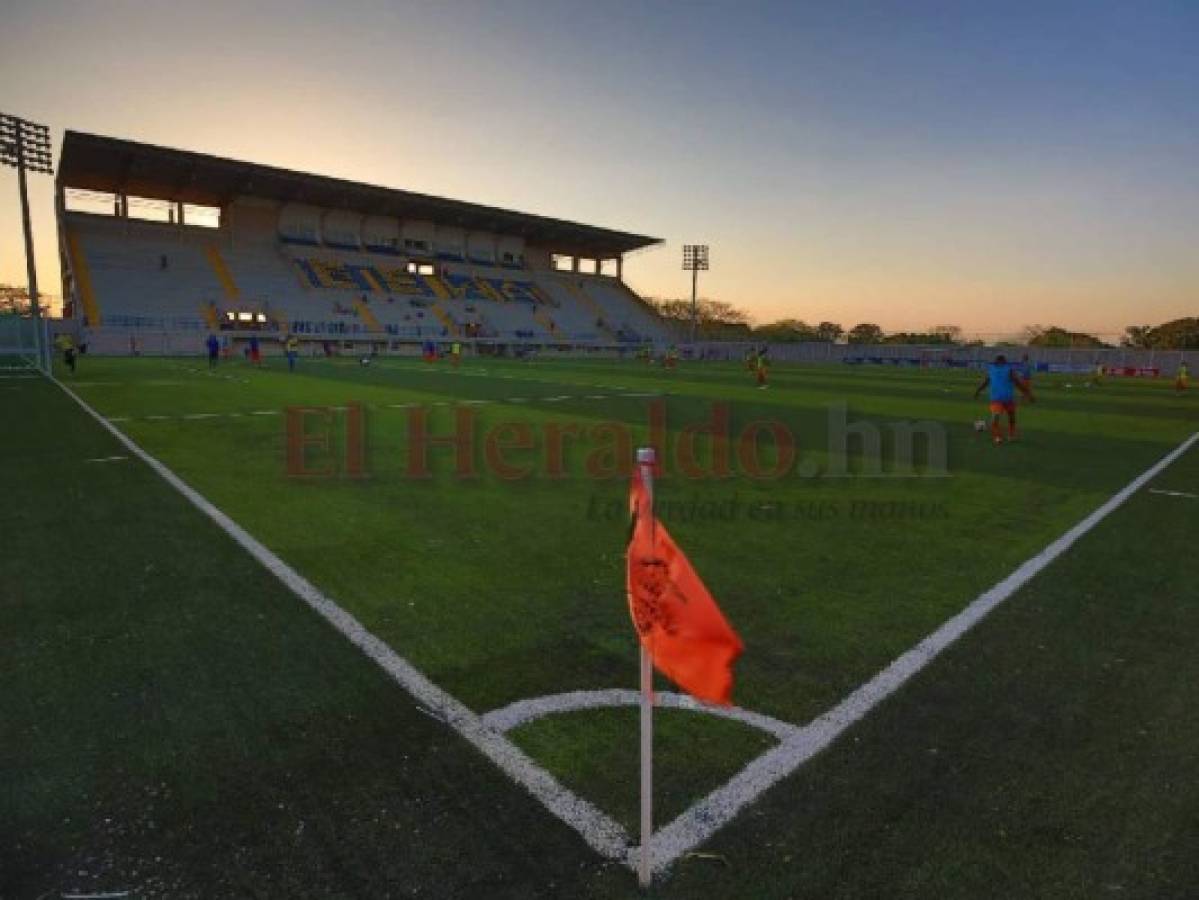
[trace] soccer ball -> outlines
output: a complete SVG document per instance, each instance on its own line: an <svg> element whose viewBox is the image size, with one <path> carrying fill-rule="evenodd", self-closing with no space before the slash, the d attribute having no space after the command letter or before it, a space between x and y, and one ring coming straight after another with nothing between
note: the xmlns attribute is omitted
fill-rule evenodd
<svg viewBox="0 0 1199 900"><path fill-rule="evenodd" d="M365 357L360 358L360 365L365 367L370 365L371 361L370 357Z"/></svg>
<svg viewBox="0 0 1199 900"><path fill-rule="evenodd" d="M973 424L974 430L977 432L981 432L986 429L986 425L985 421L980 419L981 420L976 420Z"/></svg>

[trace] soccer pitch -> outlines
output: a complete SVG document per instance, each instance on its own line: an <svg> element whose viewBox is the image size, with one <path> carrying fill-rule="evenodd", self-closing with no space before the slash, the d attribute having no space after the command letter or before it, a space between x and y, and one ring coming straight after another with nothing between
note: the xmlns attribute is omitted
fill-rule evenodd
<svg viewBox="0 0 1199 900"><path fill-rule="evenodd" d="M460 368L406 359L303 359L294 374L277 358L256 369L240 361L86 358L65 386L467 712L493 729L600 818L546 808L469 743L454 716L403 690L54 384L24 377L0 380L0 408L15 427L0 445L6 480L3 649L10 691L0 702L10 796L1 813L13 896L86 887L172 895L244 893L279 895L635 896L633 874L573 831L607 823L637 840L636 708L567 698L556 715L528 712L537 698L637 688L637 648L623 592L627 478L620 471L640 443L664 443L658 510L745 642L733 696L746 722L667 705L656 712L656 824L687 819L704 839L679 843L653 891L663 896L1059 895L1182 896L1198 879L1199 740L1199 563L1186 550L1199 501L1199 447L1179 454L984 620L817 756L715 823L694 805L848 696L1184 444L1199 429L1199 406L1162 382L1041 376L1035 405L1021 407L1021 439L996 448L972 423L983 415L974 372L776 365L763 392L740 365L685 363L677 370L617 361L466 359ZM431 445L423 473L413 430L441 439L458 433L466 449ZM728 462L702 429L728 427Z"/></svg>

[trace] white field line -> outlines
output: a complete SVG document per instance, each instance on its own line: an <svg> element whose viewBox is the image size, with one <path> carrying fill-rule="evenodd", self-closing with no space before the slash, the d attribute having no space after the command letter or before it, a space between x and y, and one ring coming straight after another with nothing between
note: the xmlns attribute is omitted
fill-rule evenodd
<svg viewBox="0 0 1199 900"><path fill-rule="evenodd" d="M375 662L422 705L442 719L561 820L575 829L593 849L609 859L623 859L629 842L628 832L594 805L565 788L507 738L486 725L477 714L436 685L328 597L165 466L111 424L60 381L53 381L126 447L221 528L279 580Z"/></svg>
<svg viewBox="0 0 1199 900"><path fill-rule="evenodd" d="M1199 494L1169 490L1155 489L1149 489L1148 493L1165 496L1194 499L1199 499Z"/></svg>
<svg viewBox="0 0 1199 900"><path fill-rule="evenodd" d="M707 796L653 835L652 846L654 872L662 873L678 858L706 841L751 802L825 748L932 661L997 607L1003 603L1199 441L1199 432L1195 433L1069 530L983 594L834 707L767 752L758 757L723 786ZM625 863L637 869L639 848L631 847Z"/></svg>
<svg viewBox="0 0 1199 900"><path fill-rule="evenodd" d="M127 460L129 458L124 455L113 455L111 456L88 459L84 462L91 463L103 463Z"/></svg>
<svg viewBox="0 0 1199 900"><path fill-rule="evenodd" d="M576 691L521 700L486 714L482 717L484 723L503 733L545 716L590 709L640 705L640 691L624 689ZM738 707L724 707L705 704L688 695L671 692L655 692L655 706L704 713L739 722L764 731L782 740L793 736L801 730L798 726Z"/></svg>

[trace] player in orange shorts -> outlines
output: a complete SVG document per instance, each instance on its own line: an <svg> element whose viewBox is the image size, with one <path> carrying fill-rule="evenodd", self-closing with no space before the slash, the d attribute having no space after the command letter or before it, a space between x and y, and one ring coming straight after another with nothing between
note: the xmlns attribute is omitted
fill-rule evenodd
<svg viewBox="0 0 1199 900"><path fill-rule="evenodd" d="M986 376L974 393L976 399L984 388L990 387L989 397L990 427L993 443L998 445L1004 442L1001 425L1002 417L1006 414L1008 421L1008 440L1015 440L1017 435L1015 389L1019 389L1029 402L1036 402L1031 389L1015 372L1012 366L1001 353L988 367Z"/></svg>

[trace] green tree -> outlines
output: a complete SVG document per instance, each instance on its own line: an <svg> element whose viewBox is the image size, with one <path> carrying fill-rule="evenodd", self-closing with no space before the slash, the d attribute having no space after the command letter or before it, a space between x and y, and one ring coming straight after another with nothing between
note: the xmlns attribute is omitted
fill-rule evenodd
<svg viewBox="0 0 1199 900"><path fill-rule="evenodd" d="M1109 346L1095 335L1080 332L1076 332L1057 326L1027 326L1024 330L1026 342L1029 346L1064 348L1096 348Z"/></svg>
<svg viewBox="0 0 1199 900"><path fill-rule="evenodd" d="M935 343L949 343L956 344L961 343L962 337L962 330L960 326L954 325L935 325L930 330L930 334L935 336L939 339Z"/></svg>
<svg viewBox="0 0 1199 900"><path fill-rule="evenodd" d="M1128 346L1157 349L1199 349L1199 318L1188 317L1167 322L1157 326L1131 326L1126 329L1124 343Z"/></svg>
<svg viewBox="0 0 1199 900"><path fill-rule="evenodd" d="M879 325L871 323L861 323L852 327L848 333L848 341L852 344L877 344L882 341L884 334L883 330Z"/></svg>
<svg viewBox="0 0 1199 900"><path fill-rule="evenodd" d="M818 340L815 328L797 319L786 319L753 328L753 336L768 342L781 343L806 342Z"/></svg>
<svg viewBox="0 0 1199 900"><path fill-rule="evenodd" d="M0 315L14 315L27 316L31 314L31 305L27 288L4 284L0 284ZM42 315L49 316L51 312L51 296L43 292L39 292L40 298L40 308Z"/></svg>
<svg viewBox="0 0 1199 900"><path fill-rule="evenodd" d="M836 342L845 332L843 327L839 324L826 321L819 323L816 329L817 340L832 343Z"/></svg>
<svg viewBox="0 0 1199 900"><path fill-rule="evenodd" d="M1125 330L1125 334L1121 342L1123 346L1137 348L1148 348L1151 346L1150 341L1150 334L1153 330L1153 326L1148 325L1128 326Z"/></svg>
<svg viewBox="0 0 1199 900"><path fill-rule="evenodd" d="M733 338L749 336L750 328L748 314L729 303L700 297L696 303L696 314L699 336L706 338ZM662 318L689 329L692 319L692 305L689 299L652 298L645 298Z"/></svg>

